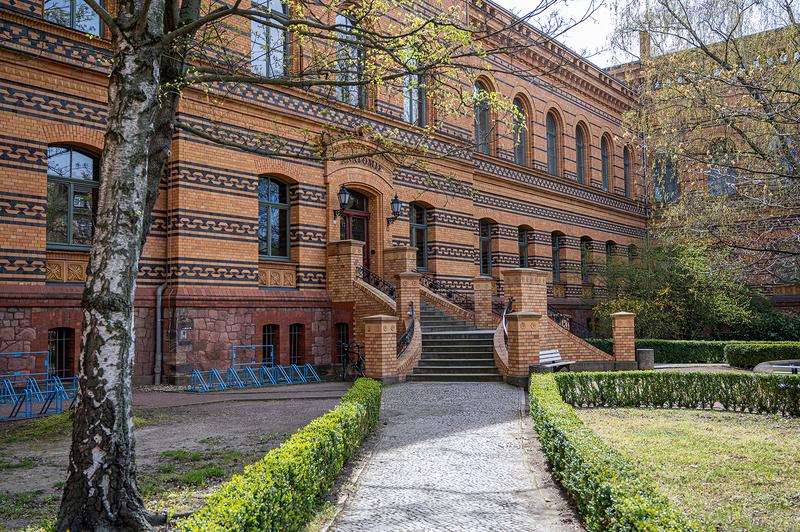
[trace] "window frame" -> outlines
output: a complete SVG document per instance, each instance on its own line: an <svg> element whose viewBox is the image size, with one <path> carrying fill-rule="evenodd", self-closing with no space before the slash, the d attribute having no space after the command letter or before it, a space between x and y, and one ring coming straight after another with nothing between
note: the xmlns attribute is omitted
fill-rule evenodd
<svg viewBox="0 0 800 532"><path fill-rule="evenodd" d="M624 189L624 195L629 198L630 198L632 194L631 171L631 165L632 161L631 154L631 150L629 146L625 146L623 152L623 167Z"/></svg>
<svg viewBox="0 0 800 532"><path fill-rule="evenodd" d="M659 154L654 158L653 165L653 201L658 204L665 204L676 200L679 196L678 175L677 162L674 157L664 154ZM660 167L664 169L661 175L657 175L656 169ZM671 172L667 173L667 169L671 169ZM665 178L669 176L669 181Z"/></svg>
<svg viewBox="0 0 800 532"><path fill-rule="evenodd" d="M279 355L280 337L280 325L275 323L271 323L262 325L262 341L263 345L262 350L262 363L268 363L267 359L268 353L266 347L268 345L272 345L273 349L273 357L272 362L274 365ZM268 337L272 338L272 343L268 342Z"/></svg>
<svg viewBox="0 0 800 532"><path fill-rule="evenodd" d="M492 254L492 228L494 224L490 220L483 219L479 221L479 254L480 276L492 276L493 265ZM484 256L488 257L486 263L487 269L484 268Z"/></svg>
<svg viewBox="0 0 800 532"><path fill-rule="evenodd" d="M57 21L47 18L48 9L47 11L46 1L42 2L42 20L63 27L85 34L93 35L97 37L103 38L105 33L105 26L101 17L92 10L92 11L97 19L97 34L92 33L85 30L75 27L75 21L76 5L82 0L69 0L70 6L69 23L65 25L60 23ZM105 7L106 2L103 0L97 0L97 2L101 7ZM87 8L91 9L87 4Z"/></svg>
<svg viewBox="0 0 800 532"><path fill-rule="evenodd" d="M426 84L423 75L418 73L414 74L409 73L404 77L403 96L403 118L405 122L418 127L425 127L427 123L427 101ZM407 67L411 70L417 67L417 60L410 55Z"/></svg>
<svg viewBox="0 0 800 532"><path fill-rule="evenodd" d="M611 151L610 142L604 134L601 138L601 144L600 148L601 154L601 175L602 179L601 188L608 193L611 181Z"/></svg>
<svg viewBox="0 0 800 532"><path fill-rule="evenodd" d="M287 29L272 28L257 22L251 21L251 30L250 35L251 49L250 53L251 59L251 67L254 66L253 54L254 50L254 44L259 44L263 46L264 56L262 59L265 65L265 72L257 74L270 78L278 78L285 77L290 73L291 61L291 40ZM281 61L283 71L278 76L271 72L273 64L272 57L273 49L269 43L273 31L280 32L283 38L282 54ZM281 6L280 17L287 20L290 16L288 3L282 0L266 0L262 2L254 0L252 5L266 11L276 12L271 5L276 2ZM265 43L257 43L253 40L254 26L260 26L264 32L264 38L269 42Z"/></svg>
<svg viewBox="0 0 800 532"><path fill-rule="evenodd" d="M525 227L520 227L518 230L518 243L519 263L519 267L524 268L529 268L529 252L528 248L530 241L532 230Z"/></svg>
<svg viewBox="0 0 800 532"><path fill-rule="evenodd" d="M588 284L590 279L590 257L592 242L587 236L580 239L580 266L581 280L582 284Z"/></svg>
<svg viewBox="0 0 800 532"><path fill-rule="evenodd" d="M551 268L553 283L561 283L561 257L562 241L563 235L555 232L551 234Z"/></svg>
<svg viewBox="0 0 800 532"><path fill-rule="evenodd" d="M338 81L359 82L364 75L365 52L363 44L346 44L336 41L336 60L337 66L336 77ZM366 109L366 87L360 83L355 85L343 85L335 87L335 100L362 109ZM335 16L335 25L347 28L353 33L358 33L358 27L352 16L338 12ZM341 61L354 61L357 67L355 73L342 73ZM338 37L347 38L352 36L338 31ZM343 54L346 54L347 58L343 60ZM354 90L356 96L352 96Z"/></svg>
<svg viewBox="0 0 800 532"><path fill-rule="evenodd" d="M74 202L75 187L85 188L93 194L92 211L92 237L93 239L97 210L97 204L99 200L100 174L100 157L88 151L70 145L58 144L48 145L48 159L50 149L57 148L69 150L70 156L70 176L67 177L51 174L48 160L47 178L48 189L51 183L66 185L67 189L66 235L66 242L55 242L46 240L46 248L54 250L75 250L88 251L92 244L77 244L73 242ZM72 178L72 152L77 152L93 161L92 176L91 180ZM47 240L47 218L46 219L45 235ZM48 205L47 216L49 218L51 211Z"/></svg>
<svg viewBox="0 0 800 532"><path fill-rule="evenodd" d="M512 126L512 133L514 141L514 163L521 166L528 166L529 162L528 146L529 122L527 108L520 97L516 97L513 101L513 105L521 115L521 118L517 118Z"/></svg>
<svg viewBox="0 0 800 532"><path fill-rule="evenodd" d="M550 175L556 176L560 176L561 167L559 153L558 141L560 125L554 111L550 110L546 115L545 122L547 165L547 170Z"/></svg>
<svg viewBox="0 0 800 532"><path fill-rule="evenodd" d="M428 263L428 225L427 221L428 209L415 203L411 203L409 207L409 235L410 245L417 248L416 267L417 271L428 271L429 264ZM424 240L422 246L417 245L416 236L416 230L422 230ZM416 222L416 212L421 212L423 223ZM420 256L422 259L420 266Z"/></svg>
<svg viewBox="0 0 800 532"><path fill-rule="evenodd" d="M491 115L487 101L478 101L478 96L479 92L490 93L487 85L479 79L474 85L474 108L475 151L485 155L491 155L492 151L490 130L491 126ZM483 126L485 121L485 131Z"/></svg>
<svg viewBox="0 0 800 532"><path fill-rule="evenodd" d="M576 126L575 138L576 160L576 173L577 183L586 184L586 135L584 129L581 125Z"/></svg>
<svg viewBox="0 0 800 532"><path fill-rule="evenodd" d="M289 325L289 364L296 364L300 365L305 362L304 343L305 328L303 323L294 323Z"/></svg>
<svg viewBox="0 0 800 532"><path fill-rule="evenodd" d="M272 175L265 175L258 178L258 186L260 191L262 181L273 182L286 188L286 197L287 203L279 203L268 201L262 201L259 193L258 204L258 228L257 239L259 246L258 252L259 260L264 260L287 261L291 260L291 241L290 237L291 215L290 187L288 183ZM272 255L271 248L272 227L271 220L273 209L286 210L286 228L283 236L286 241L286 255ZM261 231L261 214L262 206L266 207L268 214L266 224L266 232L263 240L260 235ZM262 253L262 241L267 243L268 254Z"/></svg>

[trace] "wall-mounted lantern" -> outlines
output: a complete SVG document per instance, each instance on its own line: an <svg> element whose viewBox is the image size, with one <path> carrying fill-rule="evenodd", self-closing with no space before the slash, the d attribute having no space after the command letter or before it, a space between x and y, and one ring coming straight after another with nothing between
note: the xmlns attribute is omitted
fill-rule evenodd
<svg viewBox="0 0 800 532"><path fill-rule="evenodd" d="M387 218L387 227L391 225L395 221L397 220L400 215L402 211L402 203L399 199L397 195L395 195L390 204L392 216Z"/></svg>
<svg viewBox="0 0 800 532"><path fill-rule="evenodd" d="M340 208L333 211L334 219L335 222L336 218L342 215L342 211L346 209L350 203L352 198L350 191L349 191L343 184L337 194L338 199Z"/></svg>

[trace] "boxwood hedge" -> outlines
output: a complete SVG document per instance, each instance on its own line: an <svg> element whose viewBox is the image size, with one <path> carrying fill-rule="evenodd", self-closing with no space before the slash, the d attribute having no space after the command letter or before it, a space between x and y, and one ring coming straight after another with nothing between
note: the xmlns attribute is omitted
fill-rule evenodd
<svg viewBox="0 0 800 532"><path fill-rule="evenodd" d="M561 397L571 405L582 407L635 407L708 409L715 408L741 412L779 414L789 416L800 416L800 376L767 374L708 372L675 372L630 371L626 372L579 372L558 374L556 380Z"/></svg>
<svg viewBox="0 0 800 532"><path fill-rule="evenodd" d="M751 369L763 362L769 361L790 360L800 359L800 342L785 342L783 343L732 343L726 346L724 351L726 359L729 365L742 368Z"/></svg>
<svg viewBox="0 0 800 532"><path fill-rule="evenodd" d="M239 531L298 530L304 526L332 485L334 478L359 446L364 437L375 427L379 418L381 386L378 381L363 378L357 380L335 408L298 431L279 447L271 451L259 461L245 468L243 474L235 476L209 497L206 506L178 523L178 529L196 531Z"/></svg>
<svg viewBox="0 0 800 532"><path fill-rule="evenodd" d="M728 363L726 351L727 346L752 345L764 346L769 345L798 346L794 356L786 356L782 358L800 358L797 354L800 350L800 342L753 342L731 341L681 340L637 339L635 343L637 349L654 349L655 363L666 364L711 363ZM613 339L586 339L589 343L608 353L613 353ZM780 359L772 357L759 361Z"/></svg>
<svg viewBox="0 0 800 532"><path fill-rule="evenodd" d="M574 498L589 531L684 531L703 530L698 524L692 521L639 476L632 463L604 442L580 420L571 406L562 399L557 381L563 374L533 374L531 378L530 391L531 411L544 452L552 468L554 476Z"/></svg>

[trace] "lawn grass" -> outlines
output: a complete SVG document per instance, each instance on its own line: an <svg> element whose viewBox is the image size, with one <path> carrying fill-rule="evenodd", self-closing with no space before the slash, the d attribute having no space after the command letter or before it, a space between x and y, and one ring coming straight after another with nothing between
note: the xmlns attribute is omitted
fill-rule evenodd
<svg viewBox="0 0 800 532"><path fill-rule="evenodd" d="M621 409L576 409L580 417L601 437L635 462L642 474L664 494L693 518L719 530L754 530L797 531L800 527L800 419L713 411Z"/></svg>

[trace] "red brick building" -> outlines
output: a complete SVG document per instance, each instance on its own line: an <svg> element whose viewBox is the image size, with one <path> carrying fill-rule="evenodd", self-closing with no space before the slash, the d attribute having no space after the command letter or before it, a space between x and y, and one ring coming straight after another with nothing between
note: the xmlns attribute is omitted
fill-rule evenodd
<svg viewBox="0 0 800 532"><path fill-rule="evenodd" d="M557 56L564 65L529 83L513 77L480 78L480 87L513 98L528 122L521 141L515 143L511 125L496 124L476 152L445 158L430 176L379 157L321 164L300 159L259 157L181 132L176 137L139 271L136 310L135 382L151 382L155 371L157 301L161 299L163 371L168 380L196 368L226 367L232 344L275 344L280 363L309 362L323 367L335 360L336 340L354 334L352 305L330 302L327 244L344 238L365 241L363 266L383 276L393 246L417 246L417 267L456 292L472 292L472 280L481 273L501 280L500 269L522 265L551 271L550 305L586 324L594 298L602 293L594 272L613 256L627 257L646 226L638 152L622 141L622 113L636 104L635 95L624 83L554 42L513 59L539 68ZM34 0L0 0L0 123L0 351L52 350L55 365L67 372L76 368L81 324L80 298L92 228L92 211L106 115L108 43L98 20L78 16L81 0L64 0L57 5ZM403 93L379 92L363 102L345 94L326 103L301 91L241 85L227 94L223 113L210 111L205 94L188 90L180 104L179 117L199 129L212 128L222 139L245 140L262 134L266 123L278 123L288 145L303 151L302 132L322 128L326 121L396 128L408 135L416 135L421 113L410 112ZM473 138L475 126L470 116L448 123L434 144L444 149L458 138ZM496 5L470 7L474 17L506 17ZM343 185L354 199L341 217L333 219ZM394 196L402 202L402 215L387 226Z"/></svg>

